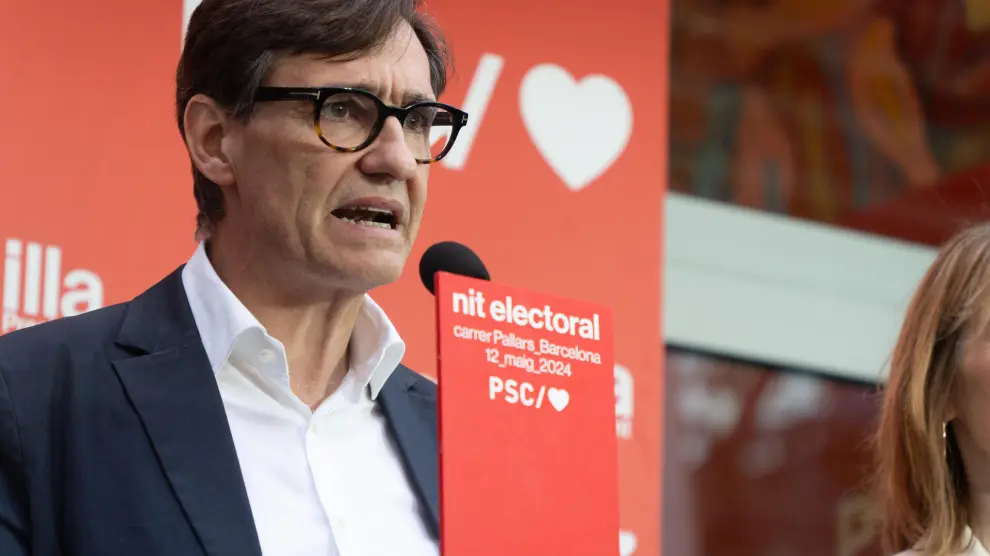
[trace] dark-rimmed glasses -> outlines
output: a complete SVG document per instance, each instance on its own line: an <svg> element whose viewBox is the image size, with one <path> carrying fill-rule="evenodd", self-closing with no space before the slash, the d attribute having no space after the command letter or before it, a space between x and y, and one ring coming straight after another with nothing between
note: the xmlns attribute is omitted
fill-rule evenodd
<svg viewBox="0 0 990 556"><path fill-rule="evenodd" d="M380 133L388 117L395 116L402 126L407 144L418 164L429 164L440 160L449 152L461 128L467 124L468 113L440 102L426 101L417 102L405 107L396 107L387 105L375 95L363 89L344 87L305 88L299 87L259 87L255 96L256 102L295 100L307 100L312 102L314 107L314 127L321 141L333 150L340 152L356 152L372 144Z"/></svg>

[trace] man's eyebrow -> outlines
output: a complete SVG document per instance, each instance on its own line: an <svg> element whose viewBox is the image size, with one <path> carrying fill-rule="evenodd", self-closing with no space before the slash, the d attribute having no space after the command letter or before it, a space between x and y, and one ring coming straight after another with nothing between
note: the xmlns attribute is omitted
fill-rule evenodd
<svg viewBox="0 0 990 556"><path fill-rule="evenodd" d="M433 94L414 90L406 90L401 97L401 105L405 106L424 101L435 102L436 100ZM381 97L381 89L378 85L367 82L349 82L345 83L332 83L324 85L327 87L345 87L361 89Z"/></svg>
<svg viewBox="0 0 990 556"><path fill-rule="evenodd" d="M417 91L406 91L403 96L403 105L409 105L418 102L428 101L435 102L436 100L431 93L425 93Z"/></svg>

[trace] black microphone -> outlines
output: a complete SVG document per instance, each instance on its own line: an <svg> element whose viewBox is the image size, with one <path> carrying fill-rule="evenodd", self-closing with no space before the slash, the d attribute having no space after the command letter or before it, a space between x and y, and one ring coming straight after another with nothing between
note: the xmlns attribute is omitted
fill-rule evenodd
<svg viewBox="0 0 990 556"><path fill-rule="evenodd" d="M434 244L425 251L420 261L419 270L421 281L430 292L435 295L434 287L435 283L434 279L437 272L445 272L490 281L490 276L483 262L471 249L464 245L453 241L445 241Z"/></svg>

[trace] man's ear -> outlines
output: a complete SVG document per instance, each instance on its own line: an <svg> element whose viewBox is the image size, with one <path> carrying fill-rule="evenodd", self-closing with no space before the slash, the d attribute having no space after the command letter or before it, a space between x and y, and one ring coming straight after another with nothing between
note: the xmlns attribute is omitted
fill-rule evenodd
<svg viewBox="0 0 990 556"><path fill-rule="evenodd" d="M187 148L193 163L200 173L219 186L224 187L232 185L235 180L234 172L229 160L223 150L223 140L230 127L230 118L226 110L210 97L200 94L191 98L185 109L183 119Z"/></svg>

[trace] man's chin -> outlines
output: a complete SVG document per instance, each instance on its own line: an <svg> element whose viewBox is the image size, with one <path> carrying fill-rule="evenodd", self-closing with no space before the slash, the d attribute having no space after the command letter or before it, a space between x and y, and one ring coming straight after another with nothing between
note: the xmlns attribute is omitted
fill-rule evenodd
<svg viewBox="0 0 990 556"><path fill-rule="evenodd" d="M346 276L343 281L350 284L350 289L363 292L367 292L373 289L396 282L402 275L407 259L407 255L391 252L380 252L374 253L370 252L362 257L349 257L345 264L338 265L336 274Z"/></svg>
<svg viewBox="0 0 990 556"><path fill-rule="evenodd" d="M368 292L374 289L394 283L401 278L403 269L401 267L395 268L390 267L388 268L379 267L368 270L361 275L360 288L363 292Z"/></svg>

